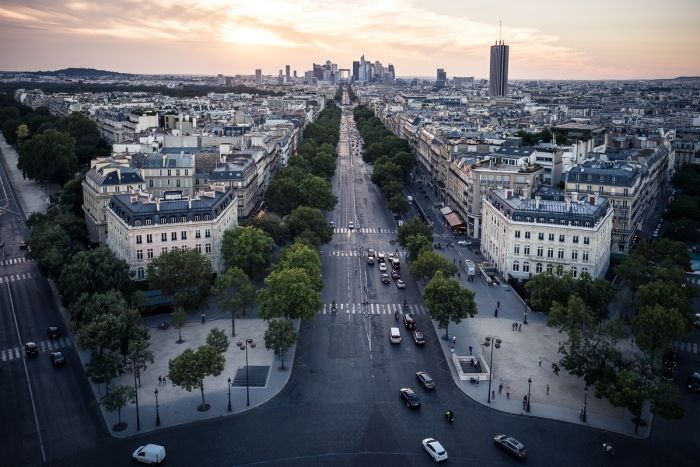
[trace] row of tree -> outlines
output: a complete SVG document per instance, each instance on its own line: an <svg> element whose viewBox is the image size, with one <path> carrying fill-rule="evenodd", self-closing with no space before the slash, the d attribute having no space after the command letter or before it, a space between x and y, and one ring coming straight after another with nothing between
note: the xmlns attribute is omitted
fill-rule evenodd
<svg viewBox="0 0 700 467"><path fill-rule="evenodd" d="M378 186L389 204L389 209L395 214L400 216L406 213L409 207L404 192L404 186L414 166L415 160L406 141L393 135L375 115L366 106L358 106L353 111L356 124L364 142L363 160L373 164L372 182Z"/></svg>
<svg viewBox="0 0 700 467"><path fill-rule="evenodd" d="M673 240L696 243L699 237L700 221L700 166L689 164L681 168L673 177L673 185L677 190L668 208L666 215L667 223L662 232L663 236Z"/></svg>

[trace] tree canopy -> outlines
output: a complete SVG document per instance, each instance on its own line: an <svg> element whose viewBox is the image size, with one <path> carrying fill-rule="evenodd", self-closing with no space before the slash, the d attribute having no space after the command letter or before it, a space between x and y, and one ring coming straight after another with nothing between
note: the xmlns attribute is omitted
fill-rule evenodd
<svg viewBox="0 0 700 467"><path fill-rule="evenodd" d="M242 269L252 278L261 276L269 265L271 261L271 256L274 246L274 240L268 233L261 229L249 226L241 226L236 228L225 231L222 239L221 252L225 264L227 268L234 267L238 267Z"/></svg>
<svg viewBox="0 0 700 467"><path fill-rule="evenodd" d="M439 270L425 287L424 296L424 300L432 318L438 322L438 326L446 331L446 337L448 334L448 327L450 322L457 324L468 317L473 317L478 313L476 305L474 300L475 296L473 292L467 289L462 288L455 279L447 277Z"/></svg>
<svg viewBox="0 0 700 467"><path fill-rule="evenodd" d="M272 271L265 280L265 288L258 292L258 298L260 305L260 316L266 320L278 317L283 317L287 319L311 319L321 307L321 295L314 282L309 276L308 272L300 268L291 268Z"/></svg>
<svg viewBox="0 0 700 467"><path fill-rule="evenodd" d="M174 306L189 310L197 308L204 300L209 293L212 270L210 261L206 257L196 250L187 250L173 249L156 257L148 266L148 277L151 287L160 290L166 295L172 297Z"/></svg>

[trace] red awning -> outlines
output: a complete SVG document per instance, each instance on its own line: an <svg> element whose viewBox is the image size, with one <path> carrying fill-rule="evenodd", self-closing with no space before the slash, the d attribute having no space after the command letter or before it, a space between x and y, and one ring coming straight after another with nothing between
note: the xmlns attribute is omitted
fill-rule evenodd
<svg viewBox="0 0 700 467"><path fill-rule="evenodd" d="M450 227L453 228L463 225L464 223L456 213L452 212L444 216Z"/></svg>

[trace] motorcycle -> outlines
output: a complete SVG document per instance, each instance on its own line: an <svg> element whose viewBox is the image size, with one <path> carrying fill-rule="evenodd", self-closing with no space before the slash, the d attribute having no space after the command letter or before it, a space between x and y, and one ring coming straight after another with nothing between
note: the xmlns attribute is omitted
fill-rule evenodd
<svg viewBox="0 0 700 467"><path fill-rule="evenodd" d="M610 443L603 443L602 448L603 452L614 456L615 454L614 448L612 444Z"/></svg>
<svg viewBox="0 0 700 467"><path fill-rule="evenodd" d="M399 318L399 312L397 311L395 311L395 318L398 322Z"/></svg>
<svg viewBox="0 0 700 467"><path fill-rule="evenodd" d="M453 423L454 421L454 413L450 411L449 411L444 414L444 415L448 422Z"/></svg>
<svg viewBox="0 0 700 467"><path fill-rule="evenodd" d="M474 377L470 377L470 383L478 385L480 382L479 378Z"/></svg>
<svg viewBox="0 0 700 467"><path fill-rule="evenodd" d="M167 330L169 327L169 323L165 321L162 321L158 326L159 329L163 330Z"/></svg>

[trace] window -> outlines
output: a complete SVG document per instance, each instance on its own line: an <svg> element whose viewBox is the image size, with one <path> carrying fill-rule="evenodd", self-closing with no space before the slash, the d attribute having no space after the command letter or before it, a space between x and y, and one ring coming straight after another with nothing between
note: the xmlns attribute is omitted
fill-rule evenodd
<svg viewBox="0 0 700 467"><path fill-rule="evenodd" d="M167 242L167 233L161 233L161 242Z"/></svg>
<svg viewBox="0 0 700 467"><path fill-rule="evenodd" d="M584 251L582 254L582 259L584 262L588 262L589 260L589 253L588 251Z"/></svg>
<svg viewBox="0 0 700 467"><path fill-rule="evenodd" d="M180 187L181 182L178 178L176 181L176 187Z"/></svg>
<svg viewBox="0 0 700 467"><path fill-rule="evenodd" d="M150 218L148 219L145 220L145 225L152 225L152 221Z"/></svg>
<svg viewBox="0 0 700 467"><path fill-rule="evenodd" d="M209 238L211 237L211 233L209 229L206 229L205 232L205 238Z"/></svg>
<svg viewBox="0 0 700 467"><path fill-rule="evenodd" d="M154 255L154 250L152 248L148 248L150 249L147 249L147 259L153 259Z"/></svg>
<svg viewBox="0 0 700 467"><path fill-rule="evenodd" d="M564 259L564 255L565 253L564 249L559 249L557 253L558 255L558 259L562 260Z"/></svg>
<svg viewBox="0 0 700 467"><path fill-rule="evenodd" d="M530 247L529 245L525 245L524 248L524 255L530 255Z"/></svg>
<svg viewBox="0 0 700 467"><path fill-rule="evenodd" d="M187 232L185 231L181 231L181 240L186 240L187 238Z"/></svg>
<svg viewBox="0 0 700 467"><path fill-rule="evenodd" d="M552 248L548 248L547 253L547 257L549 258L553 258L554 256L554 249Z"/></svg>
<svg viewBox="0 0 700 467"><path fill-rule="evenodd" d="M555 234L551 233L549 233L548 236L548 241L554 241L555 239Z"/></svg>
<svg viewBox="0 0 700 467"><path fill-rule="evenodd" d="M544 233L538 233L538 239L541 241L545 240L544 239Z"/></svg>
<svg viewBox="0 0 700 467"><path fill-rule="evenodd" d="M518 261L514 261L512 266L512 270L515 272L519 271L519 263Z"/></svg>
<svg viewBox="0 0 700 467"><path fill-rule="evenodd" d="M184 223L188 221L187 220L186 216L181 216L180 218L180 222Z"/></svg>
<svg viewBox="0 0 700 467"><path fill-rule="evenodd" d="M543 255L543 248L542 246L538 246L537 249L537 257L542 257Z"/></svg>
<svg viewBox="0 0 700 467"><path fill-rule="evenodd" d="M571 269L570 269L572 277L575 278L577 277L577 268L575 267L571 267Z"/></svg>
<svg viewBox="0 0 700 467"><path fill-rule="evenodd" d="M140 220L136 220L134 223L135 226L141 226L141 222Z"/></svg>
<svg viewBox="0 0 700 467"><path fill-rule="evenodd" d="M212 244L208 243L206 244L205 245L205 252L207 253L211 253L211 245Z"/></svg>
<svg viewBox="0 0 700 467"><path fill-rule="evenodd" d="M142 237L141 235L137 235L136 238L136 244L142 244Z"/></svg>
<svg viewBox="0 0 700 467"><path fill-rule="evenodd" d="M553 274L553 265L551 264L547 264L546 268L547 272L551 274L552 272Z"/></svg>
<svg viewBox="0 0 700 467"><path fill-rule="evenodd" d="M565 235L561 234L559 236L559 242L565 242Z"/></svg>
<svg viewBox="0 0 700 467"><path fill-rule="evenodd" d="M527 261L523 263L523 269L522 267L523 272L528 273L530 269L529 261L528 263Z"/></svg>
<svg viewBox="0 0 700 467"><path fill-rule="evenodd" d="M145 277L145 271L143 267L139 267L138 269L137 267L137 278L140 279L144 279Z"/></svg>
<svg viewBox="0 0 700 467"><path fill-rule="evenodd" d="M514 248L514 253L515 255L519 255L520 253L520 247L519 245L515 245Z"/></svg>
<svg viewBox="0 0 700 467"><path fill-rule="evenodd" d="M168 251L168 247L162 247L161 250L161 254L169 252Z"/></svg>
<svg viewBox="0 0 700 467"><path fill-rule="evenodd" d="M515 238L520 238L520 232L521 231L517 230L515 232Z"/></svg>
<svg viewBox="0 0 700 467"><path fill-rule="evenodd" d="M535 270L536 274L542 273L543 268L542 263L536 263L536 268Z"/></svg>
<svg viewBox="0 0 700 467"><path fill-rule="evenodd" d="M152 234L148 234L147 233L146 238L147 243L151 243L153 242L152 238Z"/></svg>
<svg viewBox="0 0 700 467"><path fill-rule="evenodd" d="M211 220L211 216L208 214L207 213L204 217L204 220L207 221Z"/></svg>
<svg viewBox="0 0 700 467"><path fill-rule="evenodd" d="M136 253L136 257L139 261L143 260L143 250L137 250Z"/></svg>
<svg viewBox="0 0 700 467"><path fill-rule="evenodd" d="M196 244L195 247L195 248L200 254L202 251L202 245L200 244Z"/></svg>
<svg viewBox="0 0 700 467"><path fill-rule="evenodd" d="M623 191L623 195L625 196L629 196L629 189L627 188L626 187Z"/></svg>
<svg viewBox="0 0 700 467"><path fill-rule="evenodd" d="M556 269L556 273L559 277L560 276L563 274L563 266L561 265L557 265Z"/></svg>
<svg viewBox="0 0 700 467"><path fill-rule="evenodd" d="M150 181L149 179L149 187L153 187L154 186L152 178Z"/></svg>
<svg viewBox="0 0 700 467"><path fill-rule="evenodd" d="M167 218L164 217L160 219L160 223L163 224L167 224Z"/></svg>
<svg viewBox="0 0 700 467"><path fill-rule="evenodd" d="M583 237L583 244L585 245L589 245L590 243L590 237Z"/></svg>
<svg viewBox="0 0 700 467"><path fill-rule="evenodd" d="M575 261L578 260L578 251L576 250L572 250L571 253L571 259Z"/></svg>
<svg viewBox="0 0 700 467"><path fill-rule="evenodd" d="M172 241L176 241L177 239L177 232L171 232L171 239Z"/></svg>
<svg viewBox="0 0 700 467"><path fill-rule="evenodd" d="M572 242L575 244L578 244L579 242L579 237L576 235L575 234L572 238Z"/></svg>
<svg viewBox="0 0 700 467"><path fill-rule="evenodd" d="M583 267L581 271L582 276L584 274L588 274L588 268L584 267Z"/></svg>
<svg viewBox="0 0 700 467"><path fill-rule="evenodd" d="M201 232L198 228L196 231L195 229L195 238L197 239L201 238Z"/></svg>
<svg viewBox="0 0 700 467"><path fill-rule="evenodd" d="M196 222L200 222L201 220L201 216L199 215L195 215L194 217L194 221Z"/></svg>
<svg viewBox="0 0 700 467"><path fill-rule="evenodd" d="M527 231L525 233L525 239L530 239L530 233L531 232Z"/></svg>

